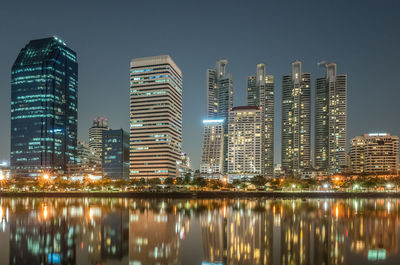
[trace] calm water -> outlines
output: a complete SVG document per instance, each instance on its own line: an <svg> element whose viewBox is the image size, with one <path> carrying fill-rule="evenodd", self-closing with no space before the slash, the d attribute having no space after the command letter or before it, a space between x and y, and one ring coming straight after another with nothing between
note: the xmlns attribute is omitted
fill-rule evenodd
<svg viewBox="0 0 400 265"><path fill-rule="evenodd" d="M399 230L400 200L393 199L297 200L239 200L235 199L197 200L176 199L172 200L71 198L64 199L12 198L0 198L0 264L78 264L153 265L160 264L303 264L400 264L399 243Z"/></svg>

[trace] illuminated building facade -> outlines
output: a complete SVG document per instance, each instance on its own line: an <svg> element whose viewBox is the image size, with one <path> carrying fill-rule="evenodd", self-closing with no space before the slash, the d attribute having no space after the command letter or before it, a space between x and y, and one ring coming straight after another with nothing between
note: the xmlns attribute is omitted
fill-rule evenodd
<svg viewBox="0 0 400 265"><path fill-rule="evenodd" d="M51 172L55 174L64 174L68 164L74 164L76 156L77 134L77 122L78 66L75 52L66 46L64 42L56 37L30 41L20 52L12 67L11 74L11 168L13 176L30 177L37 177L44 172Z"/></svg>
<svg viewBox="0 0 400 265"><path fill-rule="evenodd" d="M226 72L226 67L229 60L224 59L217 61L215 69L207 69L207 74L206 79L207 85L207 118L214 119L222 119L226 121L228 120L228 115L229 111L233 106L233 79L232 75ZM224 122L224 139L223 152L224 158L223 167L223 172L227 172L227 164L228 142L228 123Z"/></svg>
<svg viewBox="0 0 400 265"><path fill-rule="evenodd" d="M98 175L102 175L101 166L101 160L94 152L89 146L89 144L84 141L78 141L77 150L76 163L68 165L68 176L83 176L89 174Z"/></svg>
<svg viewBox="0 0 400 265"><path fill-rule="evenodd" d="M101 162L102 160L102 146L103 148L102 141L102 137L103 131L107 131L110 130L108 123L108 120L103 117L98 117L93 120L93 125L89 129L89 146L90 148L98 158Z"/></svg>
<svg viewBox="0 0 400 265"><path fill-rule="evenodd" d="M347 75L337 75L337 66L334 62L325 64L326 70L326 76L321 78L317 78L315 86L315 167L326 171L331 174L339 173L343 171L346 166L346 153L347 109Z"/></svg>
<svg viewBox="0 0 400 265"><path fill-rule="evenodd" d="M302 72L302 64L299 60L292 63L292 74L290 75L283 76L282 89L282 163L282 167L287 173L291 173L296 176L300 175L301 171L310 167L311 165L311 74Z"/></svg>
<svg viewBox="0 0 400 265"><path fill-rule="evenodd" d="M200 173L208 177L217 177L223 173L224 151L224 119L209 119L203 121L204 130L203 137L203 146L201 162L200 167Z"/></svg>
<svg viewBox="0 0 400 265"><path fill-rule="evenodd" d="M122 129L113 130L103 131L102 138L102 152L103 150L102 159L103 176L113 179L129 179L129 134Z"/></svg>
<svg viewBox="0 0 400 265"><path fill-rule="evenodd" d="M130 66L130 81L131 85L130 98L130 178L141 178L160 177L162 178L179 176L179 172L178 165L182 151L182 72L172 59L167 55L133 59Z"/></svg>
<svg viewBox="0 0 400 265"><path fill-rule="evenodd" d="M229 113L229 128L228 133L229 137L228 152L228 173L233 178L240 178L246 176L254 176L262 173L262 144L261 146L262 138L262 113L259 107L253 106L239 106L231 109Z"/></svg>
<svg viewBox="0 0 400 265"><path fill-rule="evenodd" d="M263 163L262 170L262 174L268 177L274 177L274 166L273 162L274 152L274 77L271 75L266 75L266 68L265 64L258 64L257 67L256 76L252 76L248 77L248 106L256 106L260 108L262 113L262 159Z"/></svg>
<svg viewBox="0 0 400 265"><path fill-rule="evenodd" d="M387 174L397 174L399 161L399 137L384 133L373 133L369 134L365 134L361 136L354 137L351 141L350 154L351 168L354 173L364 173Z"/></svg>

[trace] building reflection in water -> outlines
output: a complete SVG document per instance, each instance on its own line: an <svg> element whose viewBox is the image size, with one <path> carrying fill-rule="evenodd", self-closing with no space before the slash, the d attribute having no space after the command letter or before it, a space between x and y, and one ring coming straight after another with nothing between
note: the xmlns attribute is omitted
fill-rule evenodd
<svg viewBox="0 0 400 265"><path fill-rule="evenodd" d="M357 199L335 200L330 199L310 200L222 200L172 200L77 198L0 198L0 242L8 242L8 254L1 249L0 264L44 264L72 264L159 265L182 264L193 257L200 256L196 264L252 264L256 265L267 264L275 265L282 264L332 265L349 264L349 256L356 257L364 264L400 260L398 241L399 217L399 201L395 199ZM189 242L195 242L203 248L187 248ZM196 232L191 232L193 225L197 225Z"/></svg>

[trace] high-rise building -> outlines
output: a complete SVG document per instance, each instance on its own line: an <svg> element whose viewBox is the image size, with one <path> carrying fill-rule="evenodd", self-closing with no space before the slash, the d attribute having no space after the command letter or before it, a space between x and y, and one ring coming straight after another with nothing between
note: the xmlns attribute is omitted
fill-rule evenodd
<svg viewBox="0 0 400 265"><path fill-rule="evenodd" d="M354 137L351 141L350 157L351 169L354 173L364 173L387 174L397 174L399 161L399 137L384 133L373 133L369 134L365 134L361 136Z"/></svg>
<svg viewBox="0 0 400 265"><path fill-rule="evenodd" d="M179 175L178 164L182 150L182 72L172 59L167 55L133 59L130 66L130 81L131 85L130 100L130 177L138 178L157 177L175 177Z"/></svg>
<svg viewBox="0 0 400 265"><path fill-rule="evenodd" d="M262 174L272 178L274 174L274 163L273 165L274 151L273 145L274 141L274 77L271 75L266 75L266 68L265 64L258 64L257 67L256 76L252 76L248 77L248 105L260 107L262 114L262 162L263 160Z"/></svg>
<svg viewBox="0 0 400 265"><path fill-rule="evenodd" d="M209 177L217 177L223 173L223 169L224 155L223 151L224 141L224 119L208 119L203 121L204 130L203 137L203 146L201 162L200 167L200 173Z"/></svg>
<svg viewBox="0 0 400 265"><path fill-rule="evenodd" d="M346 141L347 119L347 75L337 75L337 67L335 63L325 63L326 71L326 76L321 78L316 78L315 103L315 168L324 170L328 173L333 174L342 172L346 165Z"/></svg>
<svg viewBox="0 0 400 265"><path fill-rule="evenodd" d="M77 112L78 66L75 52L68 47L64 42L56 37L51 37L31 41L22 49L12 67L11 76L11 167L13 176L32 177L37 177L44 172L48 172L52 174L64 174L68 164L75 164L77 137Z"/></svg>
<svg viewBox="0 0 400 265"><path fill-rule="evenodd" d="M282 164L282 168L287 173L291 173L296 176L300 175L301 171L310 167L311 163L311 84L311 74L302 72L302 64L299 60L292 63L292 74L283 76L282 91Z"/></svg>
<svg viewBox="0 0 400 265"><path fill-rule="evenodd" d="M256 106L239 106L231 109L229 113L229 122L228 169L228 173L233 178L250 177L261 174L263 169L262 152L262 116L261 118L262 113L261 109Z"/></svg>
<svg viewBox="0 0 400 265"><path fill-rule="evenodd" d="M226 59L218 60L214 69L207 69L207 117L210 118L228 120L228 114L229 110L233 107L233 78L231 74L226 73L226 66L228 62ZM223 153L224 157L223 170L225 172L227 171L228 135L228 124L226 121L224 124L224 138Z"/></svg>
<svg viewBox="0 0 400 265"><path fill-rule="evenodd" d="M102 160L103 176L108 177L114 179L129 179L129 134L122 129L118 129L116 130L109 130L103 131L102 136L102 143L103 147Z"/></svg>
<svg viewBox="0 0 400 265"><path fill-rule="evenodd" d="M89 128L89 146L94 153L99 159L101 162L102 160L102 146L103 148L102 141L102 137L103 131L107 131L110 130L107 119L103 117L96 117L98 118L94 118L92 127Z"/></svg>

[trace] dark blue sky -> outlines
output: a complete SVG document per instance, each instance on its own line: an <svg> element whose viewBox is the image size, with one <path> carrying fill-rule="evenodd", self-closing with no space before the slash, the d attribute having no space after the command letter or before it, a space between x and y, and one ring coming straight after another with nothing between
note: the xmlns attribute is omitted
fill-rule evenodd
<svg viewBox="0 0 400 265"><path fill-rule="evenodd" d="M205 114L205 69L214 66L217 59L225 58L229 60L228 70L234 75L234 91L235 105L246 105L246 77L254 73L256 64L262 62L267 63L267 72L275 76L276 82L275 163L280 162L281 78L290 71L290 63L295 60L303 60L303 71L311 72L313 80L325 72L316 66L319 60L335 61L338 65L338 73L348 73L348 138L368 132L383 131L400 136L399 108L400 90L400 0L310 1L241 1L237 0L161 1L59 1L3 1L0 5L0 140L0 160L9 160L10 122L10 69L20 49L32 39L56 35L60 37L78 54L79 72L79 138L86 141L93 116L106 116L112 128L129 128L129 63L132 58L165 54L169 54L183 71L184 87L184 150L188 152L197 168L200 160L202 137L202 120Z"/></svg>

